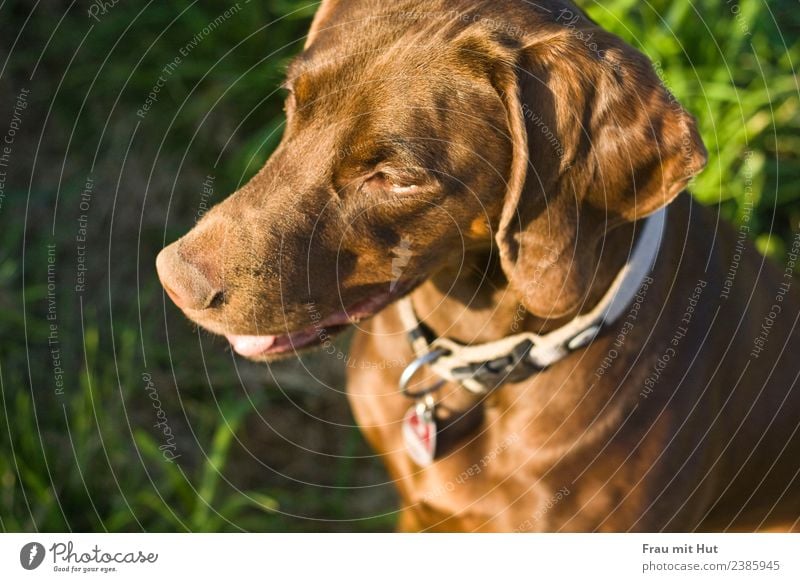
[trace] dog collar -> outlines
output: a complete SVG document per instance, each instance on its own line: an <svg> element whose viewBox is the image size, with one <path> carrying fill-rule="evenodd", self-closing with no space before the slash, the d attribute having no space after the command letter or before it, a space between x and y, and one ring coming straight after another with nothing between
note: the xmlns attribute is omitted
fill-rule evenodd
<svg viewBox="0 0 800 582"><path fill-rule="evenodd" d="M446 381L456 382L473 393L483 395L507 382L522 380L558 362L571 353L591 343L603 329L613 323L625 312L652 268L660 248L666 220L666 207L647 218L641 235L627 261L597 305L589 312L576 317L563 326L546 334L524 332L486 343L465 345L447 338L437 337L418 318L409 296L398 302L400 314L416 358L404 371L400 383L401 390L407 395L418 400L436 390ZM408 389L411 379L426 364L443 380L428 389L411 394Z"/></svg>

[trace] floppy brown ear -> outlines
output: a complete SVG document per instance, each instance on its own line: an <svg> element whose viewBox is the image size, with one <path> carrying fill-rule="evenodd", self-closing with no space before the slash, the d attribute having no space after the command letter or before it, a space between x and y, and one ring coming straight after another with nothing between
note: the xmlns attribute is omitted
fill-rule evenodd
<svg viewBox="0 0 800 582"><path fill-rule="evenodd" d="M505 105L513 154L507 192L496 236L503 268L529 312L541 317L558 317L574 313L585 298L598 257L599 242L609 229L644 217L667 205L706 164L706 152L693 120L662 85L645 56L581 16L564 23L549 23L521 44L513 65L499 63L492 79Z"/></svg>

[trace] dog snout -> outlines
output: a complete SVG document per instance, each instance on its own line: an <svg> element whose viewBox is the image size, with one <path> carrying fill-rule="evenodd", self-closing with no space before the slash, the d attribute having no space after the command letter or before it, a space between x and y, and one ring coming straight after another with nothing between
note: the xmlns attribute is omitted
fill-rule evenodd
<svg viewBox="0 0 800 582"><path fill-rule="evenodd" d="M221 284L207 268L203 268L189 259L182 257L177 244L172 244L161 251L157 257L156 264L158 275L165 290L174 303L181 309L197 311L216 307L223 302L224 296Z"/></svg>

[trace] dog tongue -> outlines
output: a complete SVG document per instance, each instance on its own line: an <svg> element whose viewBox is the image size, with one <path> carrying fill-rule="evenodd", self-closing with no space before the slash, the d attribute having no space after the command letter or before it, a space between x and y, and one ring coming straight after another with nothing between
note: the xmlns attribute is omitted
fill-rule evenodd
<svg viewBox="0 0 800 582"><path fill-rule="evenodd" d="M269 349L275 342L278 336L232 336L226 336L236 352L245 357L251 357L259 355Z"/></svg>

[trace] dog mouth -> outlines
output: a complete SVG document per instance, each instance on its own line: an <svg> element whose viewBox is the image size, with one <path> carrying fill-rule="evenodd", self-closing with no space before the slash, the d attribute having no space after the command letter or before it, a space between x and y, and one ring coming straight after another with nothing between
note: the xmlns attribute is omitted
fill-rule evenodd
<svg viewBox="0 0 800 582"><path fill-rule="evenodd" d="M277 335L246 335L224 334L234 351L241 356L251 359L263 359L285 355L289 355L298 351L318 347L329 342L332 338L350 327L375 315L389 305L412 291L421 281L398 282L387 291L357 302L347 309L334 313L323 318L312 302L307 303L306 308L312 324L304 328Z"/></svg>

